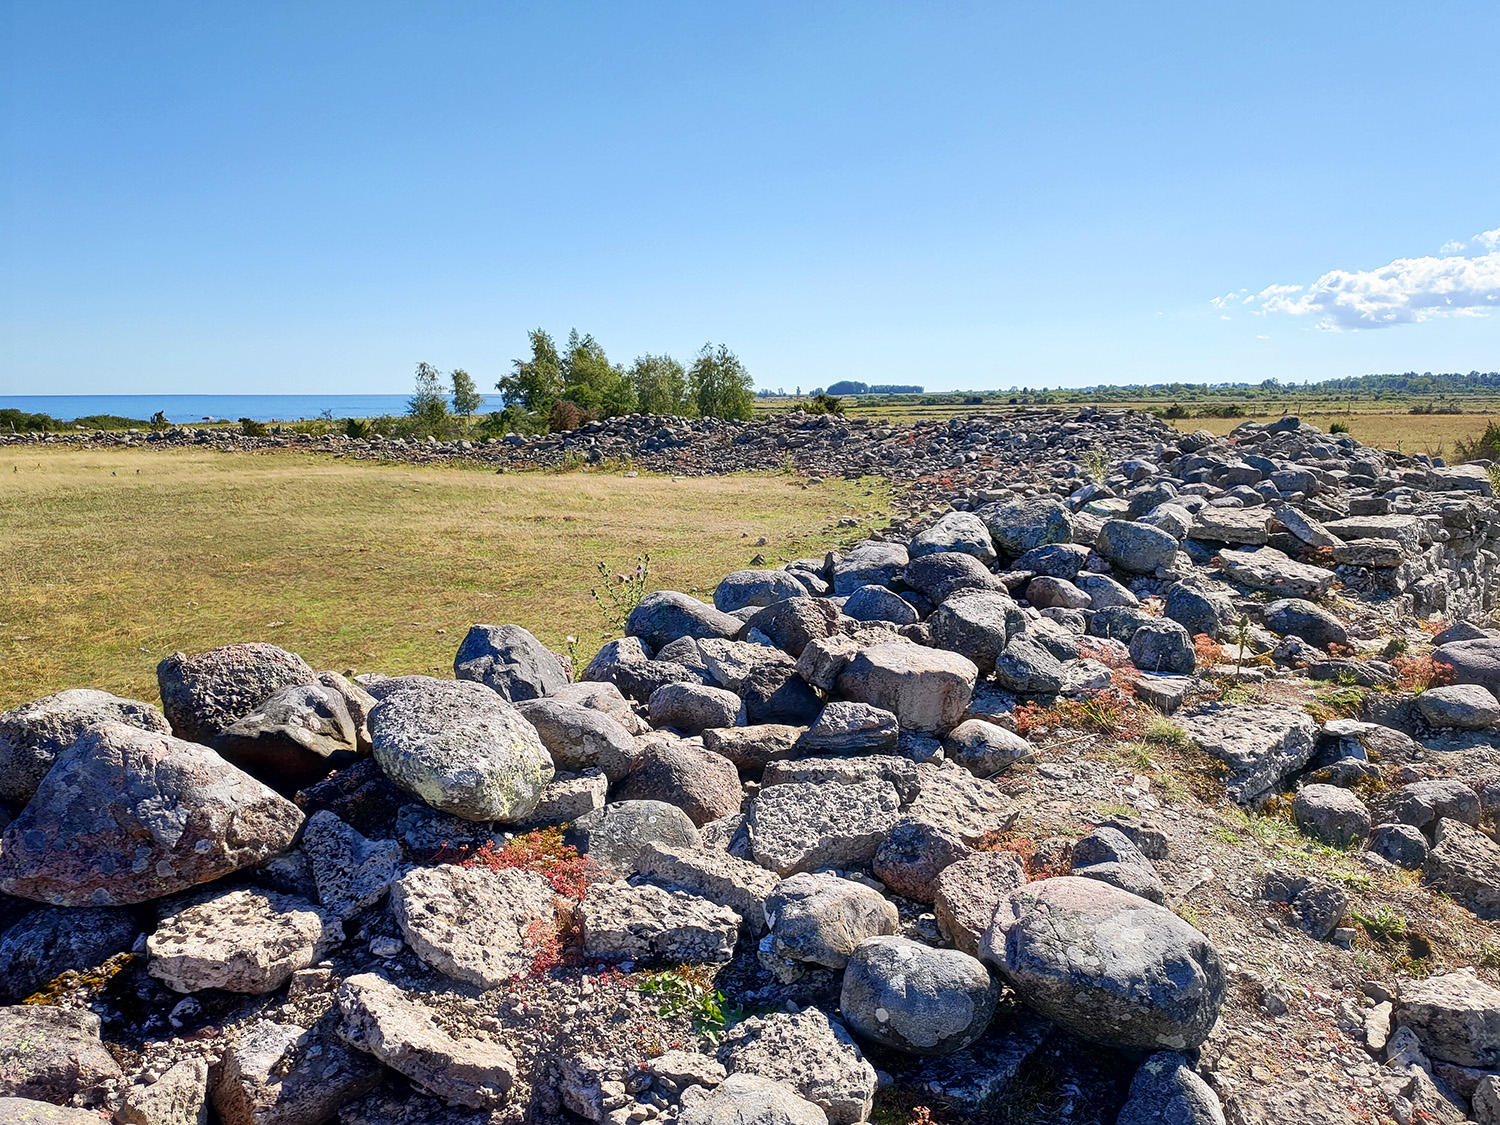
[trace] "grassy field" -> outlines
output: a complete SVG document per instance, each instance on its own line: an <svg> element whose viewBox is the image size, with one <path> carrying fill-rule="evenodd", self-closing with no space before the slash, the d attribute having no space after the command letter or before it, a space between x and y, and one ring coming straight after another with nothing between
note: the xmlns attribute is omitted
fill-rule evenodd
<svg viewBox="0 0 1500 1125"><path fill-rule="evenodd" d="M25 450L0 454L0 709L67 687L88 686L155 701L155 664L175 649L193 652L235 641L264 640L295 651L321 669L451 674L452 655L470 623L517 621L560 650L576 635L578 657L589 657L609 631L589 592L599 562L626 571L641 553L651 553L651 587L706 592L725 574L763 553L768 564L821 551L857 533L832 527L842 517L882 523L888 497L882 483L835 481L809 486L781 474L689 479L590 472L497 474L479 469L378 464L279 454L252 457L201 452Z"/></svg>
<svg viewBox="0 0 1500 1125"><path fill-rule="evenodd" d="M1500 408L1493 413L1435 414L1413 415L1407 412L1398 413L1356 409L1352 412L1323 410L1299 412L1301 420L1326 431L1337 421L1349 426L1349 434L1364 445L1411 454L1424 453L1452 458L1457 441L1472 441L1484 432L1488 423L1500 420ZM1174 420L1173 424L1182 431L1205 429L1225 435L1245 420L1268 421L1281 417L1281 413L1264 413L1257 411L1240 418L1188 418Z"/></svg>
<svg viewBox="0 0 1500 1125"><path fill-rule="evenodd" d="M1421 453L1452 458L1457 441L1472 441L1484 432L1488 423L1500 420L1500 400L1492 396L1443 396L1431 399L1334 399L1330 397L1292 398L1269 400L1263 398L1239 400L1242 416L1226 418L1194 414L1172 421L1184 433L1203 428L1224 435L1246 420L1266 422L1291 414L1326 431L1334 421L1347 424L1353 437L1367 445L1411 454ZM1025 408L1024 404L1011 405L996 395L981 403L944 403L933 402L885 403L877 399L844 398L846 416L896 422L943 421L951 417L985 413L1000 413ZM784 398L756 399L758 416L788 410L807 399ZM1164 400L1101 402L1102 409L1162 410L1167 404ZM1462 413L1411 414L1410 406L1429 401L1458 406ZM1081 403L1056 403L1061 410ZM1215 405L1236 401L1229 397Z"/></svg>

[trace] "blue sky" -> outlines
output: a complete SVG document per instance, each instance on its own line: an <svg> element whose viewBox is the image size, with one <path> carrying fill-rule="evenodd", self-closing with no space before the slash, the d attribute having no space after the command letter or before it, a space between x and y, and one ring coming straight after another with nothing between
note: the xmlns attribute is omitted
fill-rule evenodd
<svg viewBox="0 0 1500 1125"><path fill-rule="evenodd" d="M763 386L810 387L846 378L948 389L1160 381L1299 380L1377 371L1500 369L1500 6L1343 4L1169 5L494 3L0 3L0 393L405 392L417 361L466 368L488 387L524 349L528 328L592 331L614 359L727 342Z"/></svg>

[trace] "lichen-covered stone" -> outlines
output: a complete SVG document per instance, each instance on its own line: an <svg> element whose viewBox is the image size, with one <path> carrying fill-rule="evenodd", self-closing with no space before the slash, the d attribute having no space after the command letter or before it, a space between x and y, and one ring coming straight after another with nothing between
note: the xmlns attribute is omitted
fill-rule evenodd
<svg viewBox="0 0 1500 1125"><path fill-rule="evenodd" d="M299 809L204 746L124 724L110 723L89 729L58 758L27 807L6 830L0 846L0 891L59 906L126 905L152 900L215 879L271 858L290 846L304 819Z"/></svg>
<svg viewBox="0 0 1500 1125"><path fill-rule="evenodd" d="M1227 991L1222 963L1208 939L1165 908L1102 882L1065 875L1032 883L1010 893L980 945L983 959L996 967L1027 1004L1072 1033L1110 1046L1137 1050L1188 1050L1204 1042L1217 1019Z"/></svg>
<svg viewBox="0 0 1500 1125"><path fill-rule="evenodd" d="M533 728L510 703L480 683L423 678L385 697L370 717L374 758L393 783L435 808L470 820L511 822L524 821L534 811L554 772L552 759Z"/></svg>
<svg viewBox="0 0 1500 1125"><path fill-rule="evenodd" d="M22 705L0 714L0 798L22 805L30 799L59 754L89 728L108 722L118 722L159 733L172 733L165 716L149 704L90 689L69 689Z"/></svg>

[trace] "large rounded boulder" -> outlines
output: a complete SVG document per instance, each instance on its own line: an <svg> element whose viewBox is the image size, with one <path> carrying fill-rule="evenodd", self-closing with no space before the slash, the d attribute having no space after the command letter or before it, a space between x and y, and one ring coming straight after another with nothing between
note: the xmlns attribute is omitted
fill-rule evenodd
<svg viewBox="0 0 1500 1125"><path fill-rule="evenodd" d="M965 592L943 603L927 620L931 642L936 647L959 654L974 663L980 672L987 673L994 670L998 658L1012 636L1020 632L1025 623L1020 608L1006 593Z"/></svg>
<svg viewBox="0 0 1500 1125"><path fill-rule="evenodd" d="M570 680L562 658L546 647L526 629L514 624L496 626L476 624L469 629L455 656L454 673L457 679L483 683L513 703L552 695Z"/></svg>
<svg viewBox="0 0 1500 1125"><path fill-rule="evenodd" d="M937 949L897 935L867 938L853 951L843 976L839 1010L850 1029L863 1038L906 1053L922 1055L948 1054L968 1046L983 1034L993 1014L1000 991L981 961L961 951Z"/></svg>
<svg viewBox="0 0 1500 1125"><path fill-rule="evenodd" d="M714 593L714 608L725 613L732 613L748 608L763 608L782 600L806 595L806 588L787 571L770 569L747 569L730 572L719 584Z"/></svg>
<svg viewBox="0 0 1500 1125"><path fill-rule="evenodd" d="M1071 542L1073 535L1072 520L1067 510L1055 496L1041 496L992 503L980 508L976 514L985 525L995 546L1001 553L1014 557L1046 544Z"/></svg>
<svg viewBox="0 0 1500 1125"><path fill-rule="evenodd" d="M0 714L0 797L21 804L28 801L59 754L73 743L85 731L106 722L118 722L160 733L172 733L166 718L150 704L91 689L69 689L31 702Z"/></svg>
<svg viewBox="0 0 1500 1125"><path fill-rule="evenodd" d="M1070 1033L1113 1047L1142 1051L1185 1050L1200 1046L1213 1028L1225 999L1226 981L1220 957L1205 936L1163 907L1101 881L1066 875L1033 883L1012 892L1001 904L980 946L983 959L998 970L1028 1005Z"/></svg>
<svg viewBox="0 0 1500 1125"><path fill-rule="evenodd" d="M945 514L930 527L914 537L908 548L909 557L913 559L936 553L959 552L970 554L986 565L994 563L997 557L989 531L976 513L953 511Z"/></svg>
<svg viewBox="0 0 1500 1125"><path fill-rule="evenodd" d="M847 965L850 954L868 937L894 934L901 924L898 909L874 889L862 883L826 873L797 873L786 879L764 901L769 933L762 943L763 962L767 957L840 970Z"/></svg>
<svg viewBox="0 0 1500 1125"><path fill-rule="evenodd" d="M837 678L837 690L843 698L872 705L894 713L903 728L932 733L945 733L960 721L971 699L979 668L969 659L956 653L923 647L906 641L883 642L860 651Z"/></svg>
<svg viewBox="0 0 1500 1125"><path fill-rule="evenodd" d="M612 715L603 710L553 699L527 700L517 706L519 711L534 728L558 767L573 771L597 768L613 783L624 777L640 758L640 749L634 736ZM615 692L623 706L625 700Z"/></svg>
<svg viewBox="0 0 1500 1125"><path fill-rule="evenodd" d="M1097 552L1116 567L1126 571L1148 574L1171 565L1178 549L1178 541L1165 531L1148 525L1119 520L1108 520L1103 524L1096 543Z"/></svg>
<svg viewBox="0 0 1500 1125"><path fill-rule="evenodd" d="M614 792L615 801L660 801L676 805L698 826L739 811L743 798L738 772L734 764L721 755L705 749L694 741L673 739L658 735L651 738L631 772L619 783Z"/></svg>
<svg viewBox="0 0 1500 1125"><path fill-rule="evenodd" d="M317 676L301 657L264 642L232 644L190 656L177 651L157 664L158 685L164 711L174 733L181 739L206 744L283 688L315 683Z"/></svg>
<svg viewBox="0 0 1500 1125"><path fill-rule="evenodd" d="M59 756L28 805L6 830L0 845L0 891L57 906L129 905L156 899L264 862L291 847L304 818L297 807L202 745L119 723L108 723L87 731Z"/></svg>
<svg viewBox="0 0 1500 1125"><path fill-rule="evenodd" d="M627 618L626 635L638 638L651 649L659 649L680 637L734 639L743 628L740 619L680 592L672 591L656 591L645 595Z"/></svg>
<svg viewBox="0 0 1500 1125"><path fill-rule="evenodd" d="M554 773L553 761L537 733L516 708L482 683L415 678L406 686L383 699L370 716L373 754L385 775L396 785L436 809L473 821L520 822L532 814Z"/></svg>

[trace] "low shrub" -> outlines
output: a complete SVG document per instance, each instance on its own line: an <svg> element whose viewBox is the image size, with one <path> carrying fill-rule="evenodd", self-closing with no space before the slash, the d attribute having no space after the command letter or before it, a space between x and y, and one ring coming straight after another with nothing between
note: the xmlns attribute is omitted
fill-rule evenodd
<svg viewBox="0 0 1500 1125"><path fill-rule="evenodd" d="M1455 440L1455 460L1462 462L1466 461L1483 460L1500 461L1500 425L1491 419L1480 436L1471 440L1460 438Z"/></svg>
<svg viewBox="0 0 1500 1125"><path fill-rule="evenodd" d="M1418 657L1392 656L1389 661L1397 672L1397 684L1401 691L1419 693L1433 686L1440 686L1451 682L1453 673L1450 666L1437 663L1430 654Z"/></svg>
<svg viewBox="0 0 1500 1125"><path fill-rule="evenodd" d="M576 430L590 417L574 403L564 400L559 400L553 403L549 417L549 430L553 433L561 433Z"/></svg>

